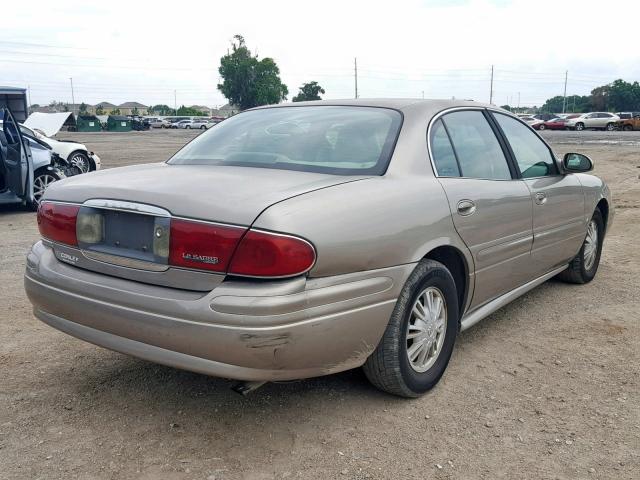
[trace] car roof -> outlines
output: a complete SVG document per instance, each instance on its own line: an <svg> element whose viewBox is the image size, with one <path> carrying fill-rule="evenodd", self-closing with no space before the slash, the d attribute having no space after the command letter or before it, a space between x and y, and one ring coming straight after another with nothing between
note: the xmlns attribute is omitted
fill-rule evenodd
<svg viewBox="0 0 640 480"><path fill-rule="evenodd" d="M255 109L309 106L360 106L390 108L402 111L409 111L422 110L426 113L434 114L442 110L459 107L477 107L500 109L494 105L487 104L470 100L425 99L405 98L379 98L375 99L350 99L324 100L290 103L286 103L256 107Z"/></svg>

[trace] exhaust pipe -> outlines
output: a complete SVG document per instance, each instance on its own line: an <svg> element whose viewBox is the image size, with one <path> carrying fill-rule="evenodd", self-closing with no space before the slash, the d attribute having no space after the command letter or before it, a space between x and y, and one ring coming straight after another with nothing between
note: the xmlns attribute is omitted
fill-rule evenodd
<svg viewBox="0 0 640 480"><path fill-rule="evenodd" d="M234 384L231 389L235 392L243 396L247 396L250 393L259 388L267 382L265 381L241 381Z"/></svg>

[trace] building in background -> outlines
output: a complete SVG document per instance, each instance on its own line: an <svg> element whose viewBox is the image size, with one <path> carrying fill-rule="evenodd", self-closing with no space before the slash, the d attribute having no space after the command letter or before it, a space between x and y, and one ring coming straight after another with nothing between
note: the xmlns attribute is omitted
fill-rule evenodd
<svg viewBox="0 0 640 480"><path fill-rule="evenodd" d="M120 115L138 115L143 116L148 114L148 109L149 107L138 102L126 102L121 104L116 108L120 110Z"/></svg>

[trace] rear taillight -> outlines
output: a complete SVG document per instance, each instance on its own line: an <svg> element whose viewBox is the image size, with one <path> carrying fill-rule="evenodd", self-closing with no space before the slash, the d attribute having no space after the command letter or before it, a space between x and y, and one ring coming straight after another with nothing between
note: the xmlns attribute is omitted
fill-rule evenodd
<svg viewBox="0 0 640 480"><path fill-rule="evenodd" d="M46 202L42 202L38 208L37 219L39 230L43 237L56 242L75 246L77 245L76 228L76 220L80 207L76 205L65 204Z"/></svg>
<svg viewBox="0 0 640 480"><path fill-rule="evenodd" d="M246 228L230 226L224 226L208 223L176 219L172 219L170 229L169 254L169 264L178 267L201 269L219 272L226 272L233 253Z"/></svg>
<svg viewBox="0 0 640 480"><path fill-rule="evenodd" d="M228 274L258 277L286 277L298 275L306 272L313 266L316 256L314 247L307 241L297 237L255 230L249 230L239 243L228 270Z"/></svg>

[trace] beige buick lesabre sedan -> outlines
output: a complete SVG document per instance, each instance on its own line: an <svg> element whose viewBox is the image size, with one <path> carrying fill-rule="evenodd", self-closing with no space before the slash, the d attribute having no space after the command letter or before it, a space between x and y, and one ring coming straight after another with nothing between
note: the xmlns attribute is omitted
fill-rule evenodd
<svg viewBox="0 0 640 480"><path fill-rule="evenodd" d="M249 390L263 382L320 376L362 366L373 385L393 394L414 398L432 388L444 374L458 333L555 275L574 283L588 283L596 275L605 233L614 216L608 187L598 178L585 173L593 168L590 158L572 152L559 162L547 144L526 124L507 112L476 102L397 100L324 101L259 108L231 117L193 140L166 162L106 170L57 182L47 190L37 217L42 238L28 255L24 284L38 319L66 333L104 347L166 365L243 381L239 387Z"/></svg>

